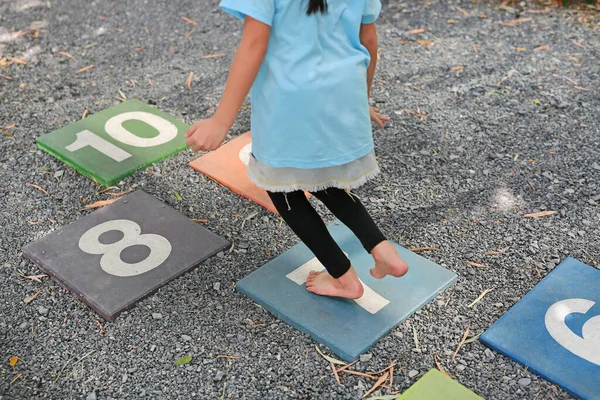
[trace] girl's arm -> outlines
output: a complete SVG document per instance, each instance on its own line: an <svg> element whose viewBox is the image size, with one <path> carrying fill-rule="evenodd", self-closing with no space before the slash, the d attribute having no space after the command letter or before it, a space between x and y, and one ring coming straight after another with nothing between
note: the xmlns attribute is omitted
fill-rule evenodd
<svg viewBox="0 0 600 400"><path fill-rule="evenodd" d="M360 30L360 41L362 45L366 47L370 54L370 63L367 70L368 95L370 99L371 88L373 83L377 62L378 40L375 24L372 24L362 24Z"/></svg>
<svg viewBox="0 0 600 400"><path fill-rule="evenodd" d="M368 98L370 98L377 62L378 44L378 40L375 25L374 23L370 24L362 24L360 30L360 41L362 45L366 47L370 54L370 63L367 70L367 82ZM370 112L371 120L377 124L380 128L384 128L383 121L389 121L390 118L379 113L377 109L370 107Z"/></svg>
<svg viewBox="0 0 600 400"><path fill-rule="evenodd" d="M196 122L188 131L185 136L189 140L185 143L192 147L193 151L204 150L213 150L219 147L223 142L227 133L233 124L244 100L248 94L266 54L270 32L269 26L250 17L246 17L241 41L233 60L222 98L216 112L212 118Z"/></svg>

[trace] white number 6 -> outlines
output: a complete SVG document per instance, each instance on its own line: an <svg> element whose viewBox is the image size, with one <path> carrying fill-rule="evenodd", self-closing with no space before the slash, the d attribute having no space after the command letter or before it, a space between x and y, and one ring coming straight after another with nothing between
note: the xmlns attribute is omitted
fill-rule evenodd
<svg viewBox="0 0 600 400"><path fill-rule="evenodd" d="M545 315L545 326L552 337L562 346L574 354L594 364L600 366L600 315L589 318L582 327L582 337L575 334L565 323L565 318L572 313L587 313L595 303L591 300L576 298L572 298L556 302L548 309Z"/></svg>
<svg viewBox="0 0 600 400"><path fill-rule="evenodd" d="M149 271L161 265L168 257L172 251L172 247L170 243L165 237L155 234L141 234L141 229L138 224L130 220L120 219L102 223L90 229L82 235L79 241L79 248L83 251L89 254L103 254L100 263L102 269L109 274L122 277L129 277L139 275ZM122 261L120 256L122 251L134 245L141 245L146 246L150 249L150 253L147 258L139 262L132 264ZM99 242L100 235L110 231L119 231L123 233L123 238L117 242L110 244L103 244Z"/></svg>

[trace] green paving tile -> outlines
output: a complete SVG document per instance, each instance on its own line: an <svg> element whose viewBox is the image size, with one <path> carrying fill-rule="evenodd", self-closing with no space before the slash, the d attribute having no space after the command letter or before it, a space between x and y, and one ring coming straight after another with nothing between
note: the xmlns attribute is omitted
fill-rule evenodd
<svg viewBox="0 0 600 400"><path fill-rule="evenodd" d="M186 148L184 134L190 126L138 100L129 100L65 127L42 136L37 141L38 147L46 151L77 170L80 174L88 176L104 186L110 186L136 171L181 151Z"/></svg>
<svg viewBox="0 0 600 400"><path fill-rule="evenodd" d="M483 400L483 398L477 395L452 379L443 374L438 369L432 369L401 395L397 400Z"/></svg>

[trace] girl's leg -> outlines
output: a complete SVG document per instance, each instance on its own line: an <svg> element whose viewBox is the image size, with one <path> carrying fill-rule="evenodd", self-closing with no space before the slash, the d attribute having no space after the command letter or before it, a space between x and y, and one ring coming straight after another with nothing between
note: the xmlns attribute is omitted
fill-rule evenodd
<svg viewBox="0 0 600 400"><path fill-rule="evenodd" d="M375 267L370 272L375 278L381 279L387 275L391 275L397 277L404 275L408 270L408 265L399 256L395 247L389 242L388 242L358 198L343 189L331 188L322 191L318 191L313 193L330 211L358 237L364 247L373 257L376 263Z"/></svg>
<svg viewBox="0 0 600 400"><path fill-rule="evenodd" d="M316 211L311 205L302 191L296 191L291 193L267 192L281 216L295 233L314 254L317 259L326 267L328 273L311 273L307 279L307 290L318 294L332 296L351 298L355 299L361 297L363 293L363 288L349 260L328 232L326 225Z"/></svg>

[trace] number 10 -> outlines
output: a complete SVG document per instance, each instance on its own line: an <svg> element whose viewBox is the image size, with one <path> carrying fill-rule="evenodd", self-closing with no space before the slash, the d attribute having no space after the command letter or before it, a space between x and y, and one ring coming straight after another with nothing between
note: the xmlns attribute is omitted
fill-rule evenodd
<svg viewBox="0 0 600 400"><path fill-rule="evenodd" d="M105 125L105 131L116 140L122 143L132 146L141 148L152 147L164 144L174 139L177 135L178 131L176 126L169 121L161 117L147 112L137 111L123 113L113 117L108 120ZM118 162L122 161L132 156L131 154L110 142L88 130L84 130L76 134L77 138L73 143L66 147L67 150L73 152L89 146ZM158 130L159 134L152 138L143 138L133 134L124 128L121 124L130 120L138 120L144 122Z"/></svg>

